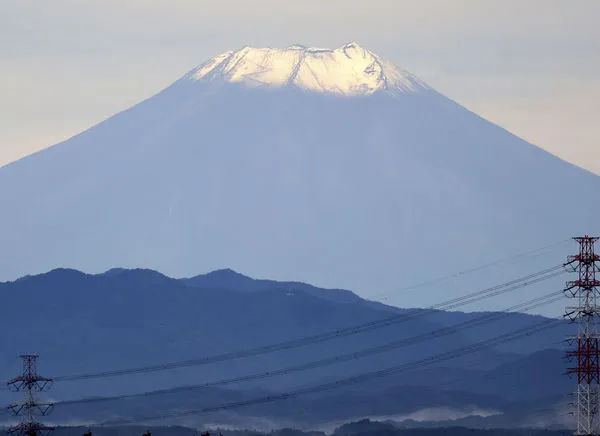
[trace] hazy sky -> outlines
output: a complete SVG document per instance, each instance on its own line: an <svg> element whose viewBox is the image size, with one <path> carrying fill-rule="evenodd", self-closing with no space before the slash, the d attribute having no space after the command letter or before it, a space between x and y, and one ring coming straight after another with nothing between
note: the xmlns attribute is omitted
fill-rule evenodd
<svg viewBox="0 0 600 436"><path fill-rule="evenodd" d="M52 0L0 0L0 166L67 138L162 89L196 65L218 53L246 45L282 47L295 43L333 48L353 40L420 77L442 93L518 135L570 161L600 173L599 119L600 107L600 0L381 0L374 2L351 0Z"/></svg>

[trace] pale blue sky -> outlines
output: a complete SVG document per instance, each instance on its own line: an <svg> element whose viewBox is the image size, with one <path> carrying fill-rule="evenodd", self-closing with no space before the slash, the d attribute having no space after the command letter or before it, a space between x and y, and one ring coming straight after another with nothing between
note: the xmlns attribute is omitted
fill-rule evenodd
<svg viewBox="0 0 600 436"><path fill-rule="evenodd" d="M349 0L168 0L55 0L46 3L33 0L0 0L0 165L67 138L162 89L197 64L225 50L248 45L282 47L294 43L332 48L353 40L420 77L442 93L522 137L566 159L600 173L600 125L597 121L600 105L600 28L596 22L600 12L600 1L594 0L410 0L380 0L376 2Z"/></svg>

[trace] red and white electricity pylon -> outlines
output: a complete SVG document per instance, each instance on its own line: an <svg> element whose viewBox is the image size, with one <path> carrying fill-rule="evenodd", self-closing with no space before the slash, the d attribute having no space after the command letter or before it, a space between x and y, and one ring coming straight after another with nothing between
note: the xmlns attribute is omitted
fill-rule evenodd
<svg viewBox="0 0 600 436"><path fill-rule="evenodd" d="M567 352L567 357L576 365L567 369L567 373L576 375L577 381L576 404L577 429L575 435L600 435L600 423L598 417L600 374L599 321L598 294L600 286L600 281L596 279L596 273L600 271L600 256L595 253L594 244L600 238L585 236L574 238L579 244L579 253L574 256L569 256L568 261L565 265L578 273L578 279L567 283L565 290L568 296L575 300L576 306L568 307L566 315L577 324L577 335L569 338L570 343L575 348Z"/></svg>

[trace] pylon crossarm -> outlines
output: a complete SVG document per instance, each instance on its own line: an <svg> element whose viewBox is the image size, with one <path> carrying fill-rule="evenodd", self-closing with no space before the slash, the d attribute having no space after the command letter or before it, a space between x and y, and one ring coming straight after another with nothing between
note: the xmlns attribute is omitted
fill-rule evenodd
<svg viewBox="0 0 600 436"><path fill-rule="evenodd" d="M564 269L568 271L574 272L578 269L576 264L580 262L579 261L578 256L572 257L571 256L568 258L568 262L567 262L562 265Z"/></svg>
<svg viewBox="0 0 600 436"><path fill-rule="evenodd" d="M8 410L12 412L15 416L19 416L24 408L24 404L20 403L15 403L17 404L12 404L7 407Z"/></svg>
<svg viewBox="0 0 600 436"><path fill-rule="evenodd" d="M54 407L54 403L45 403L41 404L38 404L37 407L38 409L42 415L46 415L50 413L53 409Z"/></svg>
<svg viewBox="0 0 600 436"><path fill-rule="evenodd" d="M569 297L571 297L575 298L577 295L577 286L571 282L567 282L566 286L563 290L564 293L566 293L570 294Z"/></svg>
<svg viewBox="0 0 600 436"><path fill-rule="evenodd" d="M586 316L590 316L590 317L595 315L600 314L600 308L596 307L585 307L579 306L575 307L571 306L566 308L565 316L571 320L576 321L581 318Z"/></svg>
<svg viewBox="0 0 600 436"><path fill-rule="evenodd" d="M37 380L32 386L34 390L38 392L42 392L48 390L52 387L54 380L52 379L40 379L42 380Z"/></svg>
<svg viewBox="0 0 600 436"><path fill-rule="evenodd" d="M14 392L21 392L23 389L23 385L19 384L20 385L14 384L12 384L8 386L9 391Z"/></svg>
<svg viewBox="0 0 600 436"><path fill-rule="evenodd" d="M33 390L37 392L41 392L50 389L55 379L38 376L27 377L23 376L19 376L11 380L7 383L8 389L14 392L17 392L29 389Z"/></svg>
<svg viewBox="0 0 600 436"><path fill-rule="evenodd" d="M18 377L9 381L7 384L8 389L13 392L18 392L22 390L25 386L25 384L23 380L23 377Z"/></svg>

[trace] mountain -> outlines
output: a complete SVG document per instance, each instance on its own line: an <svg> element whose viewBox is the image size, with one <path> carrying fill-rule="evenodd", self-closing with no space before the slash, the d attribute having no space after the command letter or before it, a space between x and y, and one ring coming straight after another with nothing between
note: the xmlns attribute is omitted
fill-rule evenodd
<svg viewBox="0 0 600 436"><path fill-rule="evenodd" d="M347 290L337 289L321 289L314 286L299 282L282 282L270 280L257 280L238 273L230 269L223 269L181 280L189 286L200 289L213 289L218 288L243 292L253 292L270 290L289 291L300 291L310 295L329 300L340 302L352 303L362 299L352 292Z"/></svg>
<svg viewBox="0 0 600 436"><path fill-rule="evenodd" d="M459 271L579 234L598 232L599 205L592 201L600 187L599 177L554 157L472 113L409 74L355 43L333 50L292 47L279 50L248 47L217 56L188 73L158 94L70 139L0 169L0 251L0 281L63 266L96 273L116 266L151 268L177 278L230 267L253 276L286 281L301 279L321 287L351 289L368 298L406 285ZM537 263L528 258L480 280L485 287L561 261L577 247L566 247ZM406 292L394 302L400 307L428 305L440 297L460 294L466 284L452 282L421 292ZM501 308L506 300L499 299L492 306L473 309ZM551 288L562 288L562 280L553 282Z"/></svg>
<svg viewBox="0 0 600 436"><path fill-rule="evenodd" d="M315 92L348 96L363 96L381 92L393 95L408 92L418 92L429 88L426 84L410 73L400 70L395 66L354 42L334 50L310 48L300 45L293 45L283 49L245 47L238 51L229 51L217 56L189 72L185 77L190 80L235 83L240 83L250 87L291 87Z"/></svg>
<svg viewBox="0 0 600 436"><path fill-rule="evenodd" d="M21 372L19 353L39 353L38 369L41 375L58 378L48 397L57 402L55 422L100 421L148 416L160 411L171 412L253 400L403 365L406 369L359 384L344 385L284 401L268 402L208 414L216 422L233 425L252 419L267 419L282 424L309 425L366 416L418 412L421 408L446 407L465 409L474 405L484 409L509 411L520 407L524 401L555 404L569 385L557 369L563 363L555 343L570 330L569 324L496 347L485 347L475 353L418 364L413 363L449 352L540 322L540 317L512 314L452 331L446 329L471 320L477 315L458 312L410 312L366 301L349 291L321 289L307 284L257 280L226 269L191 279L174 279L152 270L117 268L95 276L70 269L60 269L0 284L0 300L7 309L0 319L0 341L4 350L0 365L0 376L6 381ZM397 322L354 334L334 334L330 340L312 343L303 339L361 325L369 325L396 315ZM98 402L62 403L66 400L148 392L165 388L160 394ZM263 374L301 365L308 366L282 374L258 377L190 389L180 387ZM170 364L224 354L238 353L232 357L201 364L176 366ZM239 353L295 340L292 347L244 355ZM0 390L0 402L17 401L15 394ZM120 376L109 376L107 372L139 368ZM102 373L98 378L74 377L90 373ZM188 418L197 424L208 418L204 416ZM153 372L152 367L166 367L171 369ZM313 361L335 360L314 366ZM360 353L381 346L377 352Z"/></svg>

